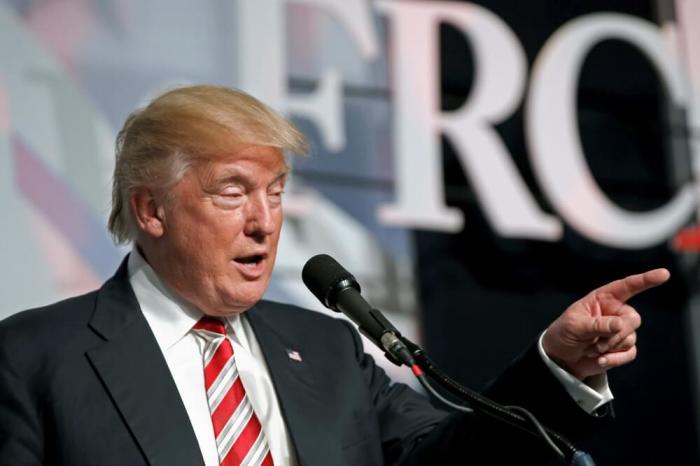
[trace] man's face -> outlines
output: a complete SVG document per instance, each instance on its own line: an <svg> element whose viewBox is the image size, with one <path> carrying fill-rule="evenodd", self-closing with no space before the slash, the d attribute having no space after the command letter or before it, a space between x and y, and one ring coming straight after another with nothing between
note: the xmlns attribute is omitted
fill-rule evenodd
<svg viewBox="0 0 700 466"><path fill-rule="evenodd" d="M171 199L162 206L163 235L154 242L160 267L155 271L181 296L208 315L223 315L243 312L260 300L268 286L274 264L283 217L281 199L288 169L281 151L275 148L259 146L250 146L233 154L209 163L194 165L170 191Z"/></svg>

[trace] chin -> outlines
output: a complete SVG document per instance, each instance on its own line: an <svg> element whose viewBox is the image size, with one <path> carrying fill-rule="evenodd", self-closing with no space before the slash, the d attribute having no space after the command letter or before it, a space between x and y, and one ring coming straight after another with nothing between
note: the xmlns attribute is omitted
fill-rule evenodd
<svg viewBox="0 0 700 466"><path fill-rule="evenodd" d="M225 309L227 309L228 313L239 314L246 311L254 306L261 298L262 300L262 295L253 295L255 296L242 298L241 296L233 297L226 301L223 307Z"/></svg>
<svg viewBox="0 0 700 466"><path fill-rule="evenodd" d="M267 288L267 282L263 283L259 282L254 283L248 282L237 282L219 290L218 297L219 295L220 309L225 309L225 314L239 314L246 311L254 306L257 302L261 300Z"/></svg>

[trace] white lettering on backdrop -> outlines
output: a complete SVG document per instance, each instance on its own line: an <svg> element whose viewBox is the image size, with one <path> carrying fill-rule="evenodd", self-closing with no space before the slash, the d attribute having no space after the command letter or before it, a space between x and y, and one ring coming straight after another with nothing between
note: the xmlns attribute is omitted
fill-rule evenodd
<svg viewBox="0 0 700 466"><path fill-rule="evenodd" d="M638 47L656 68L670 98L680 107L686 99L679 78L681 74L673 60L674 54L668 51L659 28L645 21L626 15L608 13L590 15L572 20L555 32L542 49L533 66L525 117L528 152L535 173L547 197L564 219L578 231L589 238L605 245L622 248L645 248L664 240L677 231L692 213L696 201L692 186L688 185L679 191L672 200L663 206L649 212L629 212L612 203L598 186L585 161L576 120L576 92L578 77L587 54L593 46L605 39L619 39Z"/></svg>
<svg viewBox="0 0 700 466"><path fill-rule="evenodd" d="M503 237L524 237L556 242L562 235L562 220L543 211L533 198L494 127L512 114L522 102L527 80L527 62L520 42L504 21L483 7L468 3L382 0L375 3L376 9L388 19L390 35L394 116L395 202L378 208L378 216L384 224L453 232L465 228L462 212L445 204L441 165L440 138L443 134L450 140L494 230ZM648 212L630 212L614 204L602 193L587 165L581 147L576 118L576 86L581 67L592 46L611 37L633 44L654 64L675 105L687 106L690 100L681 87L682 72L672 60L677 54L663 52L676 45L665 40L657 26L641 19L620 14L592 14L569 21L549 38L532 67L524 122L529 154L537 180L557 213L578 232L596 242L615 247L635 249L649 247L664 241L688 219L697 201L690 186L683 187L666 205ZM239 0L240 86L287 112L300 114L317 124L326 147L333 152L343 147L345 139L342 109L341 79L335 70L326 70L315 93L306 96L288 95L286 83L285 42L285 7L292 2L309 4L328 11L350 33L363 59L372 60L379 52L378 40L372 26L370 3L362 0L274 0L266 2ZM476 69L473 88L463 107L446 113L440 110L438 26L442 21L458 29L469 39Z"/></svg>

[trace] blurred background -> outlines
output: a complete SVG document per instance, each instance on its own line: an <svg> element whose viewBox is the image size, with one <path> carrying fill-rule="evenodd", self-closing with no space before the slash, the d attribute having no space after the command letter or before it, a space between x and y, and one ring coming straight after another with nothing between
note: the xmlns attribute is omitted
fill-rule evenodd
<svg viewBox="0 0 700 466"><path fill-rule="evenodd" d="M129 248L115 248L106 232L115 136L129 112L173 85L212 83L242 88L291 117L312 141L311 157L293 159L294 175L286 200L286 218L277 266L268 297L323 310L301 283L300 270L307 259L320 251L334 256L358 277L366 297L408 335L421 343L444 369L469 387L481 388L575 299L609 280L663 265L672 271L672 281L631 301L643 316L637 362L610 374L618 421L607 431L600 431L584 445L601 465L700 465L698 434L698 372L700 368L700 306L698 288L700 138L700 3L695 0L581 0L479 1L381 0L0 0L0 212L0 317L94 289L111 275ZM395 379L410 381L406 371L387 368Z"/></svg>

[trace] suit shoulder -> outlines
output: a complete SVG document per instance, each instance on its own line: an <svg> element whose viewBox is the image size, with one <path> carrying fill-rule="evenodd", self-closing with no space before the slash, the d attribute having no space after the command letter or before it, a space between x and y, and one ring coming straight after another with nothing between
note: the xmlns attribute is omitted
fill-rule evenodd
<svg viewBox="0 0 700 466"><path fill-rule="evenodd" d="M0 321L0 341L4 345L15 342L19 344L26 343L28 337L32 339L44 337L51 341L61 329L73 327L73 324L80 322L86 324L94 309L97 291L93 291L82 295L70 298L48 305L18 312Z"/></svg>

